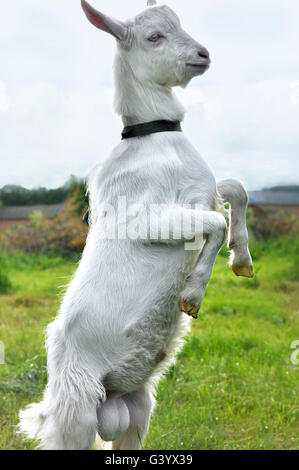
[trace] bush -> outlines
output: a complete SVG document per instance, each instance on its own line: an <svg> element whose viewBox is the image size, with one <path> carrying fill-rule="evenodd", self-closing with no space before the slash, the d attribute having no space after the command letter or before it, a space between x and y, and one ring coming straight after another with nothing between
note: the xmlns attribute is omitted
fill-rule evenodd
<svg viewBox="0 0 299 470"><path fill-rule="evenodd" d="M21 251L26 253L39 255L68 257L76 253L81 253L84 247L88 231L88 227L76 213L77 208L71 198L64 209L54 218L50 219L45 216L39 217L33 217L31 225L21 226L7 230L5 233L0 235L1 246L7 250Z"/></svg>
<svg viewBox="0 0 299 470"><path fill-rule="evenodd" d="M288 209L271 208L257 206L251 208L249 212L249 225L252 232L256 239L261 239L266 240L270 238L277 238L283 236L290 236L298 233L299 225L298 217Z"/></svg>

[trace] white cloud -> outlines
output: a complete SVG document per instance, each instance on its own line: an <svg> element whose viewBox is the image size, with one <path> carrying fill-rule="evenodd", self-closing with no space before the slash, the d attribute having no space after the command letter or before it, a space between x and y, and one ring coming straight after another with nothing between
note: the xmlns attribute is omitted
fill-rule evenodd
<svg viewBox="0 0 299 470"><path fill-rule="evenodd" d="M78 2L72 0L44 2L36 0L12 0L0 3L0 150L1 164L0 184L17 183L30 187L40 185L54 187L64 183L71 173L83 176L99 161L104 159L120 139L121 123L112 108L112 66L115 47L113 39L88 25ZM197 79L186 89L177 91L189 111L183 129L209 163L218 178L232 176L241 178L249 189L280 183L295 183L298 179L299 136L298 131L299 114L298 71L299 39L298 35L299 5L292 0L252 0L244 4L234 0L227 0L224 5L222 0L189 0L188 6L179 0L168 0L168 4L178 12L186 30L210 49L213 63L209 72L202 79ZM145 0L133 0L129 2L89 0L99 9L122 19L132 16L146 4Z"/></svg>

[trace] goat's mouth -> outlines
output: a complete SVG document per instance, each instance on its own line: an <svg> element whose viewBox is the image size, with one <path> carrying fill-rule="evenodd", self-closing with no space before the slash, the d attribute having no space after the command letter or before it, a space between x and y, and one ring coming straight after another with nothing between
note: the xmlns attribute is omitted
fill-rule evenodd
<svg viewBox="0 0 299 470"><path fill-rule="evenodd" d="M209 68L210 64L210 60L205 62L199 63L186 63L186 66L192 68L203 70L205 70Z"/></svg>

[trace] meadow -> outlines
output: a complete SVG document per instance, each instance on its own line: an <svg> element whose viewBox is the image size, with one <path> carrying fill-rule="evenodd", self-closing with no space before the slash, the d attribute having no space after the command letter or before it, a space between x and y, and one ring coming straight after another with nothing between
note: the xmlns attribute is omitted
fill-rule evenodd
<svg viewBox="0 0 299 470"><path fill-rule="evenodd" d="M298 382L299 366L291 361L291 343L299 339L298 318L299 314L298 295L299 278L298 267L298 241L281 238L275 241L251 243L256 275L253 280L242 279L234 276L227 264L227 254L225 248L218 257L199 318L192 321L192 329L177 360L161 381L157 391L157 404L152 419L149 433L144 444L144 449L299 449ZM34 442L25 442L15 432L18 410L27 404L40 399L47 378L44 342L44 328L55 317L63 290L76 267L76 259L53 258L17 253L1 253L0 258L0 339L5 345L5 364L0 365L0 449L34 449Z"/></svg>

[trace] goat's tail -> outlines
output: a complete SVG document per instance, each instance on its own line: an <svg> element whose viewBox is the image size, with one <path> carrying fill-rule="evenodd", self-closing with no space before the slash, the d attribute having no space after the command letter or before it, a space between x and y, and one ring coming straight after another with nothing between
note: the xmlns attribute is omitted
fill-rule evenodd
<svg viewBox="0 0 299 470"><path fill-rule="evenodd" d="M29 405L25 410L20 411L19 415L20 419L18 427L18 432L24 434L27 438L39 440L38 448L45 450L87 450L92 447L96 439L97 423L97 417L96 410L100 403L105 401L106 395L103 385L91 375L89 371L82 370L72 370L71 373L65 371L60 381L57 376L54 384L50 381L42 402Z"/></svg>

